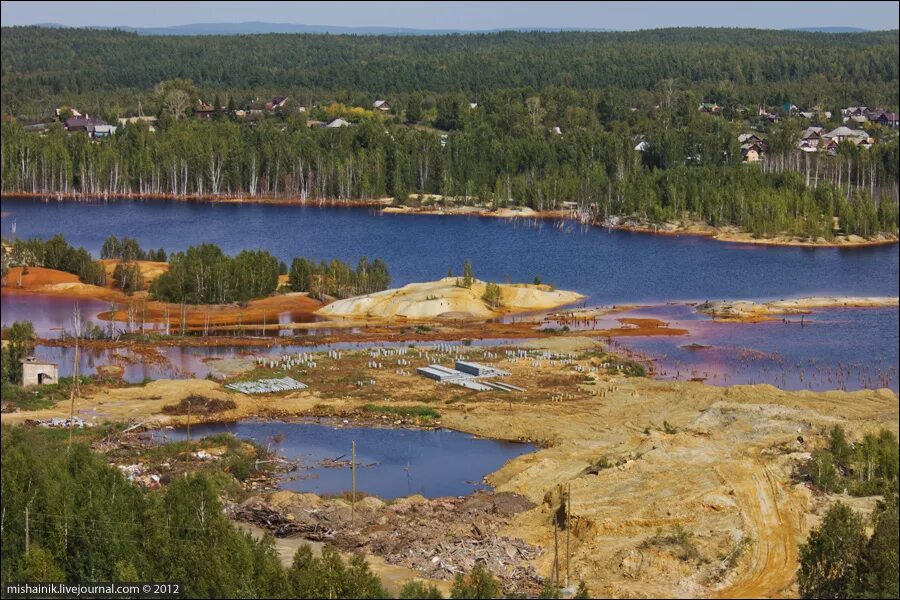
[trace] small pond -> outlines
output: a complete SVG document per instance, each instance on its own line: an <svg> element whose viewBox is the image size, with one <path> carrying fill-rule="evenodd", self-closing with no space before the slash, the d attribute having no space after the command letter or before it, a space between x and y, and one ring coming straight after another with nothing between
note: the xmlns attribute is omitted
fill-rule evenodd
<svg viewBox="0 0 900 600"><path fill-rule="evenodd" d="M485 476L498 469L509 460L537 449L535 445L478 438L466 433L444 429L421 430L371 427L345 426L339 421L327 421L319 423L271 421L243 421L234 423L212 423L191 427L191 438L195 438L226 432L268 447L283 457L300 463L300 468L283 476L282 489L320 494L340 494L351 490L351 471L349 464L352 442L356 443L356 491L388 500L417 493L429 498L467 495L477 490L491 488L482 481ZM183 440L188 435L185 428L157 430L158 439ZM323 466L323 461L335 460L344 466Z"/></svg>

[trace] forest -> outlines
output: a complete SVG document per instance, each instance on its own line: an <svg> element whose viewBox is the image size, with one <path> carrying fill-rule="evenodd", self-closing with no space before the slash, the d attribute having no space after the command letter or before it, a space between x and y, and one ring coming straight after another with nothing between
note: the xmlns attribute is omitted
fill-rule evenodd
<svg viewBox="0 0 900 600"><path fill-rule="evenodd" d="M802 130L812 123L781 108L792 103L817 111L815 123L829 129L841 125L841 107L860 104L898 109L898 31L836 34L727 29L675 29L620 33L506 33L417 37L298 35L147 37L116 31L16 27L3 29L2 192L44 195L280 198L301 201L368 201L390 197L398 205L433 199L495 208L517 205L543 210L575 205L581 217L600 223L611 217L634 217L649 222L696 220L715 225L735 225L764 237L782 233L828 239L839 233L867 236L897 232L899 154L896 130L871 124L866 131L876 142L870 149L844 142L835 155L797 150ZM49 123L59 106L78 108L111 121L140 112L158 117L154 132L144 123L129 124L103 140L66 132L60 123ZM760 165L743 164L737 135L750 129L766 138L769 149ZM772 106L781 117L775 123L757 116L757 106ZM264 111L263 103L276 95L289 97L284 107ZM200 101L214 109L209 121L193 118ZM714 116L697 110L701 102L717 102L722 111ZM390 111L370 110L376 97L390 100ZM336 116L349 121L347 127L321 127ZM23 123L42 120L42 133L27 131Z"/></svg>
<svg viewBox="0 0 900 600"><path fill-rule="evenodd" d="M188 78L209 93L216 90L249 95L265 90L319 101L321 92L365 93L372 103L372 94L407 94L417 92L463 92L470 101L481 102L485 93L496 89L561 87L582 90L609 88L627 96L649 90L665 79L680 80L721 105L731 100L780 105L786 100L810 105L829 101L851 103L861 95L873 104L898 105L898 31L840 34L742 29L683 28L628 32L518 32L436 36L360 36L354 35L140 36L122 31L33 27L4 27L2 31L2 111L16 115L33 113L36 101L112 93L126 103L165 79Z"/></svg>
<svg viewBox="0 0 900 600"><path fill-rule="evenodd" d="M188 304L203 304L244 303L250 300L269 296L277 291L305 292L316 298L343 298L385 290L390 286L390 275L386 263L380 259L359 258L356 267L336 259L317 263L303 257L294 257L290 267L265 250L242 251L234 256L227 256L215 243L189 247L186 251L168 253L163 249L145 251L134 239L109 236L101 247L101 259L117 259L110 283L102 263L94 259L86 249L70 246L60 234L48 240L26 239L2 240L2 276L6 276L11 267L43 267L75 274L85 283L102 286L108 283L128 294L148 288L135 261L141 260L168 261L168 269L149 285L150 296L158 300ZM287 286L279 286L280 275L288 276Z"/></svg>

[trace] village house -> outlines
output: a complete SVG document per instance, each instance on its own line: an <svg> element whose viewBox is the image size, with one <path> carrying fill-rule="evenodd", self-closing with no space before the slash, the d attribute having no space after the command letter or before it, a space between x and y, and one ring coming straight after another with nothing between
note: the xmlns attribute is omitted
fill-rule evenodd
<svg viewBox="0 0 900 600"><path fill-rule="evenodd" d="M336 118L324 126L327 128L338 128L351 126L351 123L341 118Z"/></svg>
<svg viewBox="0 0 900 600"><path fill-rule="evenodd" d="M824 143L824 150L833 155L837 153L838 147L841 143L851 143L862 148L870 148L874 143L874 139L870 137L866 131L852 129L846 126L841 126L827 133L821 135L821 143Z"/></svg>
<svg viewBox="0 0 900 600"><path fill-rule="evenodd" d="M897 129L900 125L900 120L898 120L898 114L894 112L880 111L876 113L871 113L869 120L876 123L881 126Z"/></svg>
<svg viewBox="0 0 900 600"><path fill-rule="evenodd" d="M762 158L764 153L760 145L755 143L747 143L741 145L741 154L743 162L752 163L758 162Z"/></svg>
<svg viewBox="0 0 900 600"><path fill-rule="evenodd" d="M390 112L391 108L390 104L385 100L376 100L373 104L373 108L380 111L385 112Z"/></svg>
<svg viewBox="0 0 900 600"><path fill-rule="evenodd" d="M265 104L265 108L270 111L274 110L278 108L283 108L288 100L288 97L275 97L270 101Z"/></svg>
<svg viewBox="0 0 900 600"><path fill-rule="evenodd" d="M84 132L90 136L94 136L96 126L109 126L103 119L85 114L86 115L67 118L64 123L66 129L69 133Z"/></svg>
<svg viewBox="0 0 900 600"><path fill-rule="evenodd" d="M808 152L814 152L818 150L818 145L824 131L824 127L814 126L810 126L801 133L801 139L797 146L801 151Z"/></svg>
<svg viewBox="0 0 900 600"><path fill-rule="evenodd" d="M56 364L37 360L34 356L29 356L21 361L22 367L22 386L54 384L58 382L58 368Z"/></svg>
<svg viewBox="0 0 900 600"><path fill-rule="evenodd" d="M721 108L718 104L709 102L704 102L699 105L698 111L710 114L721 114Z"/></svg>
<svg viewBox="0 0 900 600"><path fill-rule="evenodd" d="M215 113L215 109L212 105L204 103L202 100L198 100L197 105L194 109L193 113L196 118L203 120L210 120L214 117Z"/></svg>

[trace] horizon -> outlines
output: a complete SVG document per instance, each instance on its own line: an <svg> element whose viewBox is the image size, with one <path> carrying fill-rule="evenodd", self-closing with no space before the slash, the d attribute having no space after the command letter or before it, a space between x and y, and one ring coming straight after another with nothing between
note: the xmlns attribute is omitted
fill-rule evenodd
<svg viewBox="0 0 900 600"><path fill-rule="evenodd" d="M210 19L208 2L150 2L152 10L136 15L132 7L98 2L81 2L75 12L70 2L3 2L1 24L5 26L45 26L118 28L143 30L202 25L226 25L255 24L344 29L383 29L427 31L477 32L526 29L587 31L592 30L632 31L653 29L702 27L788 30L826 28L857 29L880 31L897 29L900 21L900 5L895 2L873 1L855 4L853 11L848 11L846 3L838 2L817 3L813 12L807 2L769 2L721 5L702 2L560 2L551 6L538 2L519 2L513 15L505 2L430 2L426 12L410 12L410 3L400 2L348 2L338 19L330 5L311 2L276 2L259 5L218 5L214 20Z"/></svg>

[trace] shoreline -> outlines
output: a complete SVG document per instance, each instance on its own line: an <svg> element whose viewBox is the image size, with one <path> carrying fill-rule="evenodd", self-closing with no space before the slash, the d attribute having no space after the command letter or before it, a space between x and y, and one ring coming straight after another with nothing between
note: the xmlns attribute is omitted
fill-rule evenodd
<svg viewBox="0 0 900 600"><path fill-rule="evenodd" d="M784 235L768 238L757 238L751 233L734 226L715 227L701 222L652 224L624 216L613 216L606 221L586 220L571 210L561 209L539 211L526 207L491 209L471 205L445 208L394 206L391 197L366 200L304 199L295 197L195 194L183 195L138 193L112 194L56 193L46 194L30 192L1 192L0 199L33 200L67 202L160 200L175 202L191 202L215 204L245 204L325 208L380 208L379 215L468 216L511 219L540 219L566 221L604 229L644 234L676 237L683 236L701 237L725 243L759 246L817 248L843 248L850 249L900 244L900 234L883 232L869 238L853 235L837 237L830 241L822 238L812 240L790 235Z"/></svg>

